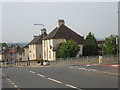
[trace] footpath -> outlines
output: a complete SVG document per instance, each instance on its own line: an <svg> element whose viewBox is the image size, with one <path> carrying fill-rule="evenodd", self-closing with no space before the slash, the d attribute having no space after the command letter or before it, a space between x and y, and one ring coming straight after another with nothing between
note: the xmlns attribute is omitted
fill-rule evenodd
<svg viewBox="0 0 120 90"><path fill-rule="evenodd" d="M110 75L119 76L120 76L120 69L119 71L120 67L120 64L113 62L115 63L108 63L94 64L87 64L75 65L71 65L70 68L75 69L88 71L101 73Z"/></svg>

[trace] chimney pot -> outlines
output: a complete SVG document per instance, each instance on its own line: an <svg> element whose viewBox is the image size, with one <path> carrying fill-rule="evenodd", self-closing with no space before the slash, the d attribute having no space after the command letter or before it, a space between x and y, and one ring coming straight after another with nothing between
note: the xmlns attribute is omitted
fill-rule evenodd
<svg viewBox="0 0 120 90"><path fill-rule="evenodd" d="M46 32L46 29L44 28L42 29L41 30L41 35Z"/></svg>
<svg viewBox="0 0 120 90"><path fill-rule="evenodd" d="M63 19L58 19L57 24L58 29L62 24L66 24L65 23Z"/></svg>
<svg viewBox="0 0 120 90"><path fill-rule="evenodd" d="M34 38L38 37L36 36L35 34Z"/></svg>

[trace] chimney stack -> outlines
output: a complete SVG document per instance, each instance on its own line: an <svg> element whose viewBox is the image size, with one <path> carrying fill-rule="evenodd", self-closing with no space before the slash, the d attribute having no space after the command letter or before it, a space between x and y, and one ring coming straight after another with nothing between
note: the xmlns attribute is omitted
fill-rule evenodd
<svg viewBox="0 0 120 90"><path fill-rule="evenodd" d="M46 32L46 29L44 28L42 29L41 30L41 35Z"/></svg>
<svg viewBox="0 0 120 90"><path fill-rule="evenodd" d="M38 36L34 35L34 39L35 38Z"/></svg>
<svg viewBox="0 0 120 90"><path fill-rule="evenodd" d="M65 23L63 19L58 19L57 24L58 29L62 24L66 24Z"/></svg>

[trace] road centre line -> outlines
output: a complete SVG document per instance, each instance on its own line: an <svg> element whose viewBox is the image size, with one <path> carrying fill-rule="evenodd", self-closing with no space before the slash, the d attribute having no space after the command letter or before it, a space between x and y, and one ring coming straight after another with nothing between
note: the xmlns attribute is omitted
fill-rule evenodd
<svg viewBox="0 0 120 90"><path fill-rule="evenodd" d="M36 72L30 71L31 73L35 73Z"/></svg>
<svg viewBox="0 0 120 90"><path fill-rule="evenodd" d="M13 81L9 80L10 83Z"/></svg>
<svg viewBox="0 0 120 90"><path fill-rule="evenodd" d="M47 79L57 83L62 84L62 82L52 78L47 78ZM73 88L77 88L78 90L78 88L72 85L63 83L68 87ZM45 77L45 76L41 74L37 74L38 76ZM30 71L31 73L35 73L36 72Z"/></svg>
<svg viewBox="0 0 120 90"><path fill-rule="evenodd" d="M16 84L12 83L10 84L14 85Z"/></svg>
<svg viewBox="0 0 120 90"><path fill-rule="evenodd" d="M42 77L46 77L45 76L41 74L36 74Z"/></svg>
<svg viewBox="0 0 120 90"><path fill-rule="evenodd" d="M51 78L47 78L50 80L61 84L62 82L59 81Z"/></svg>
<svg viewBox="0 0 120 90"><path fill-rule="evenodd" d="M6 75L2 73L4 77Z"/></svg>
<svg viewBox="0 0 120 90"><path fill-rule="evenodd" d="M15 85L13 86L16 88L19 86Z"/></svg>
<svg viewBox="0 0 120 90"><path fill-rule="evenodd" d="M66 86L73 88L78 88L74 86L69 84L66 84Z"/></svg>

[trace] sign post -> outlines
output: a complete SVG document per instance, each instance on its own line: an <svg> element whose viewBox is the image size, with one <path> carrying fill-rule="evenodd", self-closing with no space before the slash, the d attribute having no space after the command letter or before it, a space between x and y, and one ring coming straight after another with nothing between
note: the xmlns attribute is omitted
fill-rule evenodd
<svg viewBox="0 0 120 90"><path fill-rule="evenodd" d="M102 56L99 56L99 63L103 63L103 59Z"/></svg>

